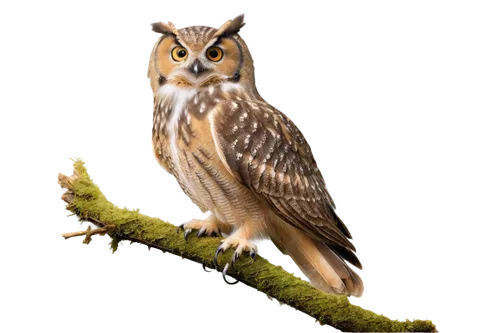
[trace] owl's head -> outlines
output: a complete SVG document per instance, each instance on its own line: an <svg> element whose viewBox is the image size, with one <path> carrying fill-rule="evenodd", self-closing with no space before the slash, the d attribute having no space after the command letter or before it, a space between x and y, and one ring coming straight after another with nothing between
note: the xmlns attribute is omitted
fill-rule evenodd
<svg viewBox="0 0 500 333"><path fill-rule="evenodd" d="M244 16L240 15L232 20L227 21L218 29L202 26L196 26L178 29L170 22L166 24L161 22L152 24L153 31L163 34L155 45L151 55L148 74L152 87L155 91L163 84L173 84L180 87L198 88L214 86L228 82L239 83L254 88L254 75L253 62L247 46L238 33L240 29L245 23L243 22Z"/></svg>

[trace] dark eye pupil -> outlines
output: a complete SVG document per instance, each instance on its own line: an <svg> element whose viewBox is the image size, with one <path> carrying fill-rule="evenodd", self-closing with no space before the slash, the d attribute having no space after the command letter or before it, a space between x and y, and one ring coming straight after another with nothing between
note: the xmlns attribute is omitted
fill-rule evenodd
<svg viewBox="0 0 500 333"><path fill-rule="evenodd" d="M186 51L182 49L177 51L177 56L181 58L185 57L186 55Z"/></svg>
<svg viewBox="0 0 500 333"><path fill-rule="evenodd" d="M212 58L217 58L219 54L220 53L216 50L210 50L209 52L209 56Z"/></svg>

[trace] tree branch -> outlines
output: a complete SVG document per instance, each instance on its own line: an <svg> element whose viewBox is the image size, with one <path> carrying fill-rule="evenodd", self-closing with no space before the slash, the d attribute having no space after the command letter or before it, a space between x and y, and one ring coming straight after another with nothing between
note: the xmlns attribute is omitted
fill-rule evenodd
<svg viewBox="0 0 500 333"><path fill-rule="evenodd" d="M94 234L107 234L112 238L111 247L114 253L120 241L125 240L136 242L195 261L207 267L221 271L224 265L214 265L213 260L215 251L222 238L216 237L197 238L190 235L186 243L182 233L176 233L176 227L157 218L153 218L140 214L138 210L121 209L110 203L90 178L82 160L75 160L74 165L74 173L70 177L60 174L58 183L67 190L61 198L68 203L67 208L83 221L89 221L100 228L62 235L66 238L81 235L89 237ZM227 274L281 302L286 304L315 318L319 323L332 326L342 331L369 332L438 332L431 321L416 320L400 322L374 313L351 304L345 296L328 294L314 288L309 283L294 276L278 266L274 266L258 255L255 261L247 257L242 258L228 270ZM219 256L220 263L230 262L232 252L227 251Z"/></svg>
<svg viewBox="0 0 500 333"><path fill-rule="evenodd" d="M66 233L62 234L62 236L66 239L78 236L82 236L84 235L86 236L84 240L83 241L84 244L89 244L91 240L91 236L97 234L101 235L102 236L104 235L109 231L115 228L115 226L113 225L106 225L105 227L101 228L93 229L89 226L86 231L82 231Z"/></svg>

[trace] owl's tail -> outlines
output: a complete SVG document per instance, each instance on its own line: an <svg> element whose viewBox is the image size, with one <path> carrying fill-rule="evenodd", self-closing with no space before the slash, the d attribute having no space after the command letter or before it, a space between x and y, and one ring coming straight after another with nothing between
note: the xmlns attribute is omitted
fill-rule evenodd
<svg viewBox="0 0 500 333"><path fill-rule="evenodd" d="M270 236L275 245L284 253L290 256L315 287L329 293L348 295L359 297L363 294L364 287L361 278L345 263L343 259L333 251L325 244L315 240L302 231L290 225L283 221L278 221L274 226L275 231Z"/></svg>

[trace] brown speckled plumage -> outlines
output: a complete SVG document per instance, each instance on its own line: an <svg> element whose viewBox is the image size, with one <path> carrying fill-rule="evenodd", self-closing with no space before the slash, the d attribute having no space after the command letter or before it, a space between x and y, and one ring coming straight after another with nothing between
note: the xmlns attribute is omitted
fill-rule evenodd
<svg viewBox="0 0 500 333"><path fill-rule="evenodd" d="M317 287L330 292L360 296L364 290L362 281L343 260L361 268L361 264L354 254L355 248L349 240L352 236L335 212L335 206L305 138L290 119L262 99L255 86L252 58L245 43L237 33L244 24L241 16L227 22L219 29L198 26L177 30L173 24L155 23L152 29L163 34L153 49L148 73L154 94L153 148L158 162L177 179L182 189L203 211L210 210L213 215L205 224L199 220L185 224L184 228L209 228L216 230L228 230L229 235L221 246L225 249L235 247L238 255L245 251L255 251L256 247L250 241L257 238L270 238L284 253L288 253ZM217 48L223 55L221 60L211 62L208 51ZM176 55L177 61L172 54L184 50Z"/></svg>

